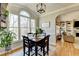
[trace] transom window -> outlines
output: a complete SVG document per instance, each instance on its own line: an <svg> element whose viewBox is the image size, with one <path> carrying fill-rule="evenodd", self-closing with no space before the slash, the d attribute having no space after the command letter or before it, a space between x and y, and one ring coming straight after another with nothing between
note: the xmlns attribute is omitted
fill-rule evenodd
<svg viewBox="0 0 79 59"><path fill-rule="evenodd" d="M20 15L28 17L30 17L30 14L28 12L22 11L21 10Z"/></svg>

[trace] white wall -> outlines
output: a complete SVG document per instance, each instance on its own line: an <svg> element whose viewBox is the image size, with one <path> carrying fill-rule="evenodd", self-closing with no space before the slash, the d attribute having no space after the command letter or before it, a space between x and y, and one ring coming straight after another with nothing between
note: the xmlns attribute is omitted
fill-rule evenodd
<svg viewBox="0 0 79 59"><path fill-rule="evenodd" d="M55 13L54 15L52 14L53 15L48 15L40 18L39 22L40 26L39 24L40 28L43 22L44 23L47 22L45 23L50 22L50 27L46 28L41 28L44 29L46 32L46 34L50 34L50 37L49 42L50 46L49 47L51 48L49 48L52 52L55 48L56 44L56 40L55 29Z"/></svg>

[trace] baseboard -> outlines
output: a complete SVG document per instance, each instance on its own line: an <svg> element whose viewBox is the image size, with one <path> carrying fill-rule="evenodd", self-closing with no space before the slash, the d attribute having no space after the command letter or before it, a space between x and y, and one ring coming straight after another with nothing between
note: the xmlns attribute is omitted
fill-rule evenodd
<svg viewBox="0 0 79 59"><path fill-rule="evenodd" d="M75 43L73 44L76 49L79 49L79 45Z"/></svg>
<svg viewBox="0 0 79 59"><path fill-rule="evenodd" d="M54 44L49 44L49 46L57 47L56 46L56 44L52 43Z"/></svg>
<svg viewBox="0 0 79 59"><path fill-rule="evenodd" d="M7 56L23 48L21 47L11 50L8 51L1 54L0 55L1 56Z"/></svg>

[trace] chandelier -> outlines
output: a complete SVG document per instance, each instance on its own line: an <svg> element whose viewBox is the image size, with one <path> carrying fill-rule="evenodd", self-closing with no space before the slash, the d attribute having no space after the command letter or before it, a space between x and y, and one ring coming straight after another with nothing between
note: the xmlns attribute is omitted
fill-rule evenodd
<svg viewBox="0 0 79 59"><path fill-rule="evenodd" d="M47 6L43 3L40 3L36 5L37 11L37 12L41 14L44 13L45 13L46 7Z"/></svg>

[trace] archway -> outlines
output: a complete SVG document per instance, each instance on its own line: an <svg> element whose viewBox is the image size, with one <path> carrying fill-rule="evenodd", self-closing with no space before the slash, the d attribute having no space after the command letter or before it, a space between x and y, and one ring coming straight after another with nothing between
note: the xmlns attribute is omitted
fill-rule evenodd
<svg viewBox="0 0 79 59"><path fill-rule="evenodd" d="M55 20L56 20L56 25L55 23L56 27L56 43L57 41L57 40L61 40L61 15L58 15Z"/></svg>

